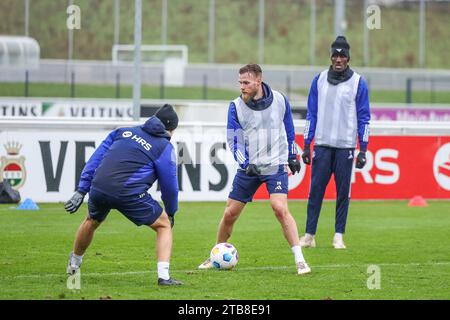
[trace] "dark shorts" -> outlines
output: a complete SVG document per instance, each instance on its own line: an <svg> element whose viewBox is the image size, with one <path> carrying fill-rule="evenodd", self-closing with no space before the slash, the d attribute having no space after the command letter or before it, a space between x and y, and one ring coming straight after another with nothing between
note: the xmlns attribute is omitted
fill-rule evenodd
<svg viewBox="0 0 450 320"><path fill-rule="evenodd" d="M254 195L257 190L261 185L261 184L266 183L266 188L269 194L281 193L286 194L288 193L288 174L283 165L276 174L270 175L247 176L243 170L238 170L233 181L232 189L229 195L230 199L236 200L244 203L251 202Z"/></svg>
<svg viewBox="0 0 450 320"><path fill-rule="evenodd" d="M132 222L138 226L143 225L151 225L157 220L163 211L162 207L148 193L142 194L140 199L139 196L134 197L120 198L110 196L94 189L90 189L88 202L89 216L96 221L101 222L105 220L111 209L116 209Z"/></svg>

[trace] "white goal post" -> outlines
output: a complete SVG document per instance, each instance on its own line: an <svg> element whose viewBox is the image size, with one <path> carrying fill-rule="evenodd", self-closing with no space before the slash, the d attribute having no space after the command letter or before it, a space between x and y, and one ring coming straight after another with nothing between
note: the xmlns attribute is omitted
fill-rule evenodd
<svg viewBox="0 0 450 320"><path fill-rule="evenodd" d="M162 64L164 69L164 84L168 86L184 86L184 76L185 68L188 63L188 47L185 45L141 45L141 65L147 65ZM132 63L134 58L134 45L114 45L112 51L112 61L113 65L128 65Z"/></svg>
<svg viewBox="0 0 450 320"><path fill-rule="evenodd" d="M185 45L141 45L141 60L143 64L150 63L160 63L164 62L168 58L176 58L181 60L184 64L188 64L188 47ZM132 63L134 56L134 45L114 45L112 49L112 61L115 65L123 63Z"/></svg>

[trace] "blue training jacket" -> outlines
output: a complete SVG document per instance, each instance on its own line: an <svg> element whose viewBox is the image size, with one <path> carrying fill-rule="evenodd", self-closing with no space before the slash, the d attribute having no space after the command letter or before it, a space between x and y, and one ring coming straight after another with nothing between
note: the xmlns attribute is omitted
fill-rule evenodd
<svg viewBox="0 0 450 320"><path fill-rule="evenodd" d="M83 193L88 193L91 188L115 197L137 197L148 190L157 179L161 189L162 198L167 215L174 215L178 208L178 186L176 156L168 134L163 124L157 117L153 116L146 121L144 125L135 127L119 128L111 132L96 150L86 164L82 172L79 185L77 190Z"/></svg>

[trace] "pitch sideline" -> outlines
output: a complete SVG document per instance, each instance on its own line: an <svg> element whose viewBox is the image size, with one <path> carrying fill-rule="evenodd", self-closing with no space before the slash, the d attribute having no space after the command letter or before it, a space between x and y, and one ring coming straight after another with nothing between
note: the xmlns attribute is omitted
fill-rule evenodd
<svg viewBox="0 0 450 320"><path fill-rule="evenodd" d="M396 266L398 267L403 266L407 267L416 266L450 266L450 261L446 262L405 263L387 263L347 264L340 264L318 265L312 266L312 269L328 269L360 267L366 267L370 265L385 266ZM114 272L108 273L82 273L82 277L93 277L116 276L136 275L157 273L157 270L147 270L143 271ZM244 271L267 270L272 270L295 269L295 267L291 265L287 266L268 266L239 268L239 266L236 271ZM21 275L1 277L1 278L6 279L40 278L43 277L68 277L63 273L58 274L43 274ZM171 269L171 272L176 273L196 273L209 272L206 270L200 270L196 269L192 270Z"/></svg>

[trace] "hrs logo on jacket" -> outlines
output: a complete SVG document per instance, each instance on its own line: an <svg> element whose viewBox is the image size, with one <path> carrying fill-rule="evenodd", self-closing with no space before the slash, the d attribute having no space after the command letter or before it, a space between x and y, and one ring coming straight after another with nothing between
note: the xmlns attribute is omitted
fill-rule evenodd
<svg viewBox="0 0 450 320"><path fill-rule="evenodd" d="M151 148L152 147L150 143L149 143L144 139L135 134L133 136L133 133L129 131L126 131L121 135L125 138L130 138L142 146L145 150L149 151Z"/></svg>

